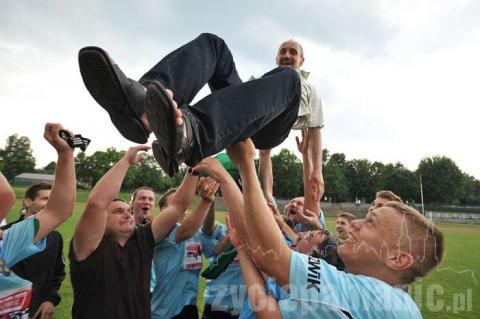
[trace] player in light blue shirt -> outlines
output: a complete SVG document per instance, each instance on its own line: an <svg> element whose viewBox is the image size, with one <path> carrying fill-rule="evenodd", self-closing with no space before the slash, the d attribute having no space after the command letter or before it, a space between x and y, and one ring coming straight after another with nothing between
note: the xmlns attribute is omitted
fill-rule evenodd
<svg viewBox="0 0 480 319"><path fill-rule="evenodd" d="M151 300L152 304L152 318L171 318L180 313L185 306L196 304L199 285L199 277L202 266L202 255L209 256L214 244L214 240L203 235L203 237L200 230L191 238L179 243L176 242L175 237L180 225L177 225L169 235L167 239L160 241L155 247L153 267L156 278Z"/></svg>
<svg viewBox="0 0 480 319"><path fill-rule="evenodd" d="M421 318L421 314L411 297L401 289L395 288L381 280L368 276L349 274L338 270L323 260L292 251L289 283L290 287L290 295L288 299L278 301L283 318L394 318L402 319L413 318Z"/></svg>
<svg viewBox="0 0 480 319"><path fill-rule="evenodd" d="M15 224L3 233L3 240L0 240L0 318L7 314L9 317L28 318L28 306L31 295L32 283L19 277L9 269L18 262L32 255L44 250L46 246L46 239L44 238L35 244L33 240L35 236L35 216L31 216L21 222ZM0 238L2 235L2 231L0 231Z"/></svg>
<svg viewBox="0 0 480 319"><path fill-rule="evenodd" d="M76 183L73 154L73 149L58 134L64 128L59 124L46 123L44 137L54 148L58 155L55 174L55 181L50 194L49 201L36 215L14 225L3 233L0 229L0 318L29 318L28 309L31 293L31 283L15 275L9 268L13 266L19 261L43 250L46 244L45 237L58 226L72 215L76 190ZM2 220L15 201L15 194L4 177L0 172L0 220Z"/></svg>
<svg viewBox="0 0 480 319"><path fill-rule="evenodd" d="M197 316L196 302L199 284L199 277L202 266L202 254L209 258L216 241L211 237L203 234L199 229L202 225L214 199L219 185L213 179L201 178L197 186L201 199L194 210L179 224L178 223L165 239L158 242L155 247L153 261L153 271L156 282L152 283L153 288L151 299L152 318L164 319L176 316L193 317ZM170 193L169 196L176 196L176 193ZM163 204L159 203L161 210ZM169 201L165 200L167 206Z"/></svg>
<svg viewBox="0 0 480 319"><path fill-rule="evenodd" d="M247 139L228 148L230 158L235 162L240 171L244 195L243 210L236 211L241 215L244 211L244 224L236 217L232 222L240 238L235 245L240 256L240 262L245 285L256 288L248 297L253 305L263 305L254 309L258 318L421 318L420 311L408 294L397 287L412 283L416 278L424 276L441 262L444 250L443 237L440 231L427 219L412 207L396 202L388 202L381 208L369 212L365 219L353 221L351 231L347 240L338 247L338 252L344 263L348 273L339 271L319 259L292 251L284 242L283 237L263 197L255 168L255 149L251 140ZM278 302L266 293L264 281L256 267L273 278L282 286L289 288L289 298ZM247 229L249 236L244 236ZM255 260L255 264L251 261L251 257Z"/></svg>

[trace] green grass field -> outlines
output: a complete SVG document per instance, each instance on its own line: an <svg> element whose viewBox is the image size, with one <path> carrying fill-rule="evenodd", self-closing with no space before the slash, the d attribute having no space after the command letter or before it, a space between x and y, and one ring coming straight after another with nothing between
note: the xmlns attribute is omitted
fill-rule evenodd
<svg viewBox="0 0 480 319"><path fill-rule="evenodd" d="M480 255L477 246L480 241L480 225L438 224L445 234L447 252L444 262L427 277L410 288L410 293L421 309L424 318L480 318ZM75 225L83 209L88 195L88 191L79 191L73 217L58 228L65 240L64 253L68 257L68 249ZM67 265L67 277L61 287L62 302L56 309L55 318L70 318L70 311L73 300L73 295L69 275L68 258L65 258ZM16 204L7 218L8 222L17 219L21 203L18 199ZM203 293L205 282L201 277L200 282L200 291L197 302L199 309L203 311ZM18 198L22 198L25 189L19 187L15 189ZM330 229L334 229L334 218L327 218L327 222ZM224 212L217 212L217 219L223 223ZM122 198L128 199L130 194L121 194Z"/></svg>

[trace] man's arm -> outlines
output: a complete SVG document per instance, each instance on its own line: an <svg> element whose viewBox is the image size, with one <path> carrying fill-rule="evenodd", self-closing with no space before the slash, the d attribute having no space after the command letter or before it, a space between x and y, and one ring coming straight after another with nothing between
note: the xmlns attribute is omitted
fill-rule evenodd
<svg viewBox="0 0 480 319"><path fill-rule="evenodd" d="M314 128L308 128L303 140L306 140L306 145L304 145L302 155L303 155L304 197L305 200L304 207L320 215L320 200L323 195L324 190L324 186L322 168L322 147L321 130L318 126Z"/></svg>
<svg viewBox="0 0 480 319"><path fill-rule="evenodd" d="M298 238L298 234L286 223L285 222L282 217L282 221L280 225L279 226L282 233L286 236L293 242L296 242ZM278 225L278 222L277 223Z"/></svg>
<svg viewBox="0 0 480 319"><path fill-rule="evenodd" d="M216 227L215 216L215 202L216 201L212 202L209 208L209 210L205 219L202 226L202 231L205 235L210 236L212 236L214 232Z"/></svg>
<svg viewBox="0 0 480 319"><path fill-rule="evenodd" d="M197 188L201 198L199 202L195 208L183 221L180 226L177 230L175 236L175 241L179 243L190 238L194 236L195 234L203 224L210 207L215 199L215 194L218 189L218 184L215 180L208 178L201 178L198 184Z"/></svg>
<svg viewBox="0 0 480 319"><path fill-rule="evenodd" d="M79 221L76 226L73 238L73 247L77 261L81 261L88 257L99 245L104 235L107 222L107 208L117 196L119 192L124 178L130 166L143 160L144 159L136 154L141 151L147 151L150 147L141 145L129 149L125 154L97 183L90 194L84 211Z"/></svg>
<svg viewBox="0 0 480 319"><path fill-rule="evenodd" d="M45 127L44 138L54 147L58 154L58 158L55 170L55 178L48 201L44 209L34 216L39 222L39 228L34 238L34 243L37 243L58 226L72 216L76 193L76 180L73 153L73 149L68 145L66 141L59 137L59 131L64 128L59 124L47 123Z"/></svg>
<svg viewBox="0 0 480 319"><path fill-rule="evenodd" d="M260 157L259 166L259 173L260 181L264 195L268 203L273 203L274 199L273 194L273 170L271 156L271 149L267 150L260 150L259 153Z"/></svg>
<svg viewBox="0 0 480 319"><path fill-rule="evenodd" d="M255 150L252 140L248 139L229 147L227 150L228 155L235 163L239 169L242 180L245 218L247 227L249 248L255 251L255 260L260 269L268 275L274 277L281 286L288 284L290 265L291 251L285 243L281 232L263 196L259 181L256 175L254 162Z"/></svg>
<svg viewBox="0 0 480 319"><path fill-rule="evenodd" d="M255 266L248 253L239 238L236 231L227 218L228 231L232 238L232 243L238 252L241 271L248 294L248 298L257 318L282 318L279 307L275 298L267 293L265 281L262 275Z"/></svg>
<svg viewBox="0 0 480 319"><path fill-rule="evenodd" d="M253 263L245 249L240 249L238 250L240 266L244 283L248 293L248 297L256 316L256 318L263 319L281 319L282 317L278 303L274 297L267 293L264 279Z"/></svg>
<svg viewBox="0 0 480 319"><path fill-rule="evenodd" d="M299 221L301 223L305 225L309 225L312 229L323 229L323 227L320 222L318 214L309 210L305 208L304 210L297 213L296 214ZM318 213L321 214L321 212Z"/></svg>
<svg viewBox="0 0 480 319"><path fill-rule="evenodd" d="M222 190L222 195L227 207L227 211L229 212L230 219L237 231L239 236L243 241L247 241L248 238L245 224L244 207L242 193L233 179L217 159L212 158L205 159L194 168L195 171L208 173L207 174L218 182Z"/></svg>
<svg viewBox="0 0 480 319"><path fill-rule="evenodd" d="M16 198L15 193L6 179L2 173L0 171L0 221L2 221L5 217L8 212L14 204Z"/></svg>
<svg viewBox="0 0 480 319"><path fill-rule="evenodd" d="M153 236L155 241L156 242L166 237L171 231L176 224L181 215L186 211L193 200L198 179L198 176L193 176L191 173L187 172L182 183L176 192L171 204L164 209L153 221L151 224Z"/></svg>

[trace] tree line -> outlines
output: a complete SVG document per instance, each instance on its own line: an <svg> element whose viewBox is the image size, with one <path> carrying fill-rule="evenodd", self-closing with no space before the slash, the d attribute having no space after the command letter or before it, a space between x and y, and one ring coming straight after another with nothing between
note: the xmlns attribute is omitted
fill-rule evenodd
<svg viewBox="0 0 480 319"><path fill-rule="evenodd" d="M376 191L384 189L391 190L409 202L420 202L420 177L422 182L425 203L470 206L480 206L480 181L462 171L450 158L443 156L435 156L422 159L415 171L411 171L401 163L389 164L361 159L347 160L345 154L341 153L330 154L328 150L323 151L323 170L325 186L324 198L333 202L350 202L360 199L366 202L373 200ZM55 167L55 161L40 169L35 169L35 159L32 154L29 137L15 135L8 137L5 148L0 150L0 168L8 180L13 181L14 177L23 172L31 172L53 174ZM286 149L282 149L279 154L272 156L272 162L274 178L274 195L280 198L290 198L303 195L303 178L301 162L294 153ZM130 168L124 181L123 190L130 191L145 184L162 193L169 188L178 185L183 178L184 168L175 178L171 178L162 172L151 154L145 154L145 162ZM79 185L90 188L123 156L124 152L109 147L106 151L98 151L88 157L83 151L75 157L76 172Z"/></svg>
<svg viewBox="0 0 480 319"><path fill-rule="evenodd" d="M43 168L35 168L35 159L32 154L31 143L28 137L15 135L8 137L5 148L0 150L0 168L2 172L9 181L13 182L15 176L25 172L30 173L54 174L55 168L55 162L51 162ZM146 159L141 163L130 168L125 178L121 189L125 191L130 191L142 186L148 185L158 192L163 192L170 188L178 185L183 178L184 172L182 169L176 177L171 178L162 172L152 155L145 153L142 156ZM103 175L124 155L125 151L120 151L113 148L109 148L104 151L98 151L87 157L85 152L80 152L74 157L75 162L77 182L80 187L88 188L92 188Z"/></svg>
<svg viewBox="0 0 480 319"><path fill-rule="evenodd" d="M334 202L352 202L359 199L365 202L371 202L378 190L390 190L402 197L405 201L418 203L421 201L420 178L423 188L424 202L434 204L472 206L480 206L480 181L472 176L462 172L453 160L444 156L435 156L422 159L415 171L411 171L402 164L398 162L394 164L385 164L377 161L373 162L366 159L357 159L347 160L345 154L341 153L330 154L327 150L323 150L323 174L325 186L325 196L327 200ZM290 150L284 149L277 155L272 157L272 162L274 178L274 193L278 196L286 198L297 196L303 192L302 175L302 165L299 159Z"/></svg>

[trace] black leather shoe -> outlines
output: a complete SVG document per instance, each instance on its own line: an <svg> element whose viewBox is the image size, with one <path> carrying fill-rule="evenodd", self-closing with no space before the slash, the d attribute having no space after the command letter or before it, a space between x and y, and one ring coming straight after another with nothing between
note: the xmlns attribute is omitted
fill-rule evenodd
<svg viewBox="0 0 480 319"><path fill-rule="evenodd" d="M117 129L124 137L133 142L143 144L147 142L148 138L148 134L143 125L140 117L144 112L145 89L140 83L134 80L127 78L117 65L102 48L94 47L85 47L79 51L79 61L80 71L84 82L88 90L92 96L108 113L113 123Z"/></svg>
<svg viewBox="0 0 480 319"><path fill-rule="evenodd" d="M152 145L153 155L163 170L170 176L174 176L178 171L178 166L183 163L191 159L196 146L194 133L189 118L183 117L183 125L177 125L175 115L174 106L173 102L159 82L152 82L147 89L145 107L145 112L150 126L157 139Z"/></svg>

